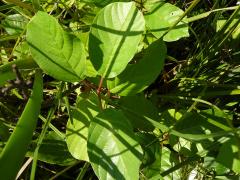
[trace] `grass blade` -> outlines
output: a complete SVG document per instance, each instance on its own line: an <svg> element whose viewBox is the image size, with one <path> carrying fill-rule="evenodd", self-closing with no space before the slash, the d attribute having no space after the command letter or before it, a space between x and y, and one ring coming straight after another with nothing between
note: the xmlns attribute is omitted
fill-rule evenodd
<svg viewBox="0 0 240 180"><path fill-rule="evenodd" d="M10 179L15 179L17 173L20 168L25 156L29 144L32 138L32 135L35 128L40 110L42 99L43 90L43 86L42 75L40 71L36 71L32 94L28 101L15 129L14 130L2 152L0 155L0 171L1 179L12 180Z"/></svg>

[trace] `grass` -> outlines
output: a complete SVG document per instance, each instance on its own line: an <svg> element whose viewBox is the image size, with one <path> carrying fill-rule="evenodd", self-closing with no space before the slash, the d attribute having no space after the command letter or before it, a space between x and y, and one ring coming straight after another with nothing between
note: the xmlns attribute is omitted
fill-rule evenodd
<svg viewBox="0 0 240 180"><path fill-rule="evenodd" d="M163 71L159 76L143 93L145 98L155 106L162 119L166 119L170 122L162 123L156 122L150 118L148 122L153 122L157 128L150 133L155 137L152 141L147 143L155 146L156 142L169 149L171 153L177 155L177 159L172 158L173 166L169 166L160 172L164 178L180 173L182 179L186 178L193 169L197 170L197 179L236 178L240 175L234 167L227 167L221 164L225 157L218 157L218 154L229 140L229 136L237 139L236 143L231 146L239 145L240 106L239 102L240 92L239 88L240 68L239 62L240 54L240 17L240 8L236 0L194 1L184 1L174 0L169 2L186 11L173 26L168 29L163 36L176 26L184 17L188 17L190 36L174 42L166 42L168 51ZM33 84L35 72L39 70L35 62L31 60L30 52L24 46L26 39L26 27L19 31L11 34L3 23L6 18L13 14L20 14L29 20L37 11L43 9L58 19L63 28L67 31L79 37L86 45L87 39L83 34L88 32L94 16L100 8L92 4L66 1L47 1L34 0L30 3L29 1L8 0L0 3L0 120L0 150L12 144L14 152L20 140L7 140L23 118L28 120L29 116L23 113L29 105L27 101L36 90ZM23 165L24 152L19 161L18 169L11 168L11 162L9 157L3 164L7 170L0 167L0 173L17 174L20 166L22 171L19 175L19 179L97 179L89 162L79 161L69 157L69 162L63 166L53 161L50 163L40 159L44 157L41 147L44 143L44 139L50 131L55 132L56 146L66 138L65 134L68 118L72 116L71 112L74 110L77 97L82 92L86 92L98 87L98 79L93 80L90 78L85 81L74 83L69 83L57 80L43 73L43 100L40 113L34 114L39 117L31 144L36 143L36 147L32 151L31 157L25 157L26 166ZM191 124L191 119L200 118L200 116L204 118L212 129L218 128L222 131L210 133L207 125L206 132L198 131L194 125L189 131L187 124ZM140 171L140 179L146 179L147 164L142 164ZM165 160L150 152L152 160L152 164ZM178 152L176 144L181 146L180 141L175 138L182 138L185 143ZM212 166L206 166L209 157L215 157ZM113 99L106 99L111 106L118 107ZM0 164L7 151L7 150L1 152ZM218 20L225 20L221 26L217 29ZM54 159L54 152L49 152L49 157ZM188 119L183 128L180 124ZM12 68L13 63L17 64L17 69ZM218 117L211 121L211 115ZM238 36L233 36L238 28ZM188 142L196 148L189 147ZM30 141L25 137L17 137ZM33 110L28 110L28 113L33 113ZM142 131L137 129L136 134ZM208 113L209 108L213 113ZM141 113L139 118L143 118ZM105 87L104 82L101 86ZM179 142L174 144L175 140ZM58 151L55 156L58 157ZM217 168L221 167L222 171Z"/></svg>

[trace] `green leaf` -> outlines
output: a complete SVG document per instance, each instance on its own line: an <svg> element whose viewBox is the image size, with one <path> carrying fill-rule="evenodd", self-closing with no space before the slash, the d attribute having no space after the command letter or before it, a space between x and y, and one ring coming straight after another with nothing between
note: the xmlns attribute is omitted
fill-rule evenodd
<svg viewBox="0 0 240 180"><path fill-rule="evenodd" d="M32 138L32 136L36 126L38 117L40 110L43 92L43 86L42 75L43 74L38 71L37 70L35 77L35 79L33 87L33 92L29 99L19 120L16 127L11 135L4 148L0 155L0 170L1 178L4 179L15 179L16 175L20 168L24 159L28 146L29 145Z"/></svg>
<svg viewBox="0 0 240 180"><path fill-rule="evenodd" d="M233 137L223 144L219 151L219 153L216 159L217 163L218 162L237 173L240 173L240 144L239 139Z"/></svg>
<svg viewBox="0 0 240 180"><path fill-rule="evenodd" d="M85 72L86 60L86 53L84 47L82 43L78 38L63 31L63 30L55 18L51 16L44 12L39 11L32 19L28 25L27 32L27 41L29 44L32 55L34 59L40 67L42 69L48 74L59 80L71 82L75 82L80 80Z"/></svg>
<svg viewBox="0 0 240 180"><path fill-rule="evenodd" d="M144 167L145 167L151 164L156 160L155 154L157 151L158 153L161 148L161 144L159 142L157 137L152 134L144 132L137 132L136 135L138 139L138 141L141 145L144 153L144 156L142 162Z"/></svg>
<svg viewBox="0 0 240 180"><path fill-rule="evenodd" d="M133 57L137 50L138 45L141 39L145 24L143 16L139 10L135 7L135 3L133 2L126 3L122 2L119 2L110 4L101 10L97 15L94 20L91 30L89 38L89 51L90 59L95 69L97 70L98 74L104 77L112 78L120 74L124 70L128 63Z"/></svg>
<svg viewBox="0 0 240 180"><path fill-rule="evenodd" d="M139 180L139 168L141 163L142 155L142 151L140 146L136 139L130 124L122 112L112 109L106 109L95 117L91 123L89 128L88 145L88 153L91 164L96 174L100 180L108 180L112 179L125 180Z"/></svg>
<svg viewBox="0 0 240 180"><path fill-rule="evenodd" d="M147 10L147 12L144 16L146 21L146 25L151 33L158 38L162 37L167 30L179 19L184 12L179 8L169 3L159 2L155 3L148 3L144 6ZM184 18L182 22L181 22L172 30L166 34L163 38L163 40L169 42L178 40L183 37L187 37L189 36L188 29L186 18Z"/></svg>
<svg viewBox="0 0 240 180"><path fill-rule="evenodd" d="M76 161L69 152L67 146L66 141L53 131L49 131L45 136L38 153L38 160L51 164L55 164L65 166L70 165L76 163ZM34 152L36 145L36 141L34 145L33 143L32 145L29 152L28 150L27 156L33 157Z"/></svg>
<svg viewBox="0 0 240 180"><path fill-rule="evenodd" d="M85 75L88 77L96 77L97 75L97 73L92 64L90 60L87 60L86 63L86 71Z"/></svg>
<svg viewBox="0 0 240 180"><path fill-rule="evenodd" d="M158 109L148 100L143 96L129 96L127 97L122 97L119 102L120 107L125 115L129 120L134 128L139 129L146 131L151 131L155 128L154 127L151 122L150 123L146 117L148 117L156 121L157 121L161 118L160 117L158 114Z"/></svg>
<svg viewBox="0 0 240 180"><path fill-rule="evenodd" d="M144 52L144 55L142 59L141 58L139 63L133 64L129 64L127 67L120 75L113 79L107 81L109 91L113 93L117 93L122 96L132 95L140 92L147 88L158 76L160 73L163 67L167 49L166 48L165 44L161 39L157 41L156 41L149 46Z"/></svg>
<svg viewBox="0 0 240 180"><path fill-rule="evenodd" d="M26 26L28 22L28 19L25 17L19 14L8 15L3 21L2 24L4 28L9 35L14 35L19 34L23 31Z"/></svg>
<svg viewBox="0 0 240 180"><path fill-rule="evenodd" d="M95 94L91 94L87 97L83 97L79 96L77 100L76 106L76 110L75 108L72 113L72 117L68 120L66 134L66 140L69 151L72 155L75 158L80 160L89 161L88 155L87 152L87 144L88 130L90 122L91 118L92 119L98 114L99 110L99 102L98 98Z"/></svg>

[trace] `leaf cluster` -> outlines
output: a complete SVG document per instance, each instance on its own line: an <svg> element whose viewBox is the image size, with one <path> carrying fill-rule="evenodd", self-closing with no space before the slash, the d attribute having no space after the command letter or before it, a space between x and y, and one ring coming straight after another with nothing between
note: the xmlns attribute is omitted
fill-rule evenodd
<svg viewBox="0 0 240 180"><path fill-rule="evenodd" d="M5 0L0 7L0 119L0 176L4 179L24 178L29 179L54 179L58 178L71 179L138 179L232 179L237 178L240 172L239 99L239 89L240 7L235 1L224 1L202 2L195 0L190 3L179 1L147 0L143 1L88 0L31 1Z"/></svg>

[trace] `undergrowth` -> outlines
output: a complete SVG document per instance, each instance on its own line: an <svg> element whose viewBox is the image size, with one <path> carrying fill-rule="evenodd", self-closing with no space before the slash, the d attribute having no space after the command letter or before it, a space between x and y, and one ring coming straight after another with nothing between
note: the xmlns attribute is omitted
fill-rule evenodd
<svg viewBox="0 0 240 180"><path fill-rule="evenodd" d="M0 163L0 179L78 179L152 179L238 179L240 171L240 139L239 135L240 117L239 101L240 93L239 79L240 75L240 5L236 0L189 1L171 0L167 1L159 0L112 1L86 0L61 0L57 1L31 0L22 1L16 0L5 0L0 2Z"/></svg>

